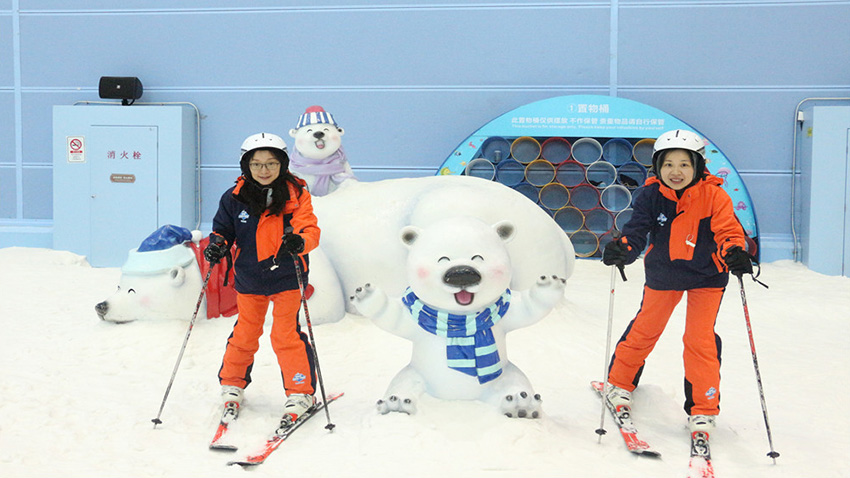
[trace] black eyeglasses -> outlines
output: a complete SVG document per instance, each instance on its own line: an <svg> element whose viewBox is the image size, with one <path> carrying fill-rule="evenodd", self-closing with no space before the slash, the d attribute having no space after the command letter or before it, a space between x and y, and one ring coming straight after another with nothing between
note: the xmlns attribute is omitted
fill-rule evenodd
<svg viewBox="0 0 850 478"><path fill-rule="evenodd" d="M253 162L249 163L249 167L252 171L257 172L261 171L264 168L271 172L276 171L281 167L281 162L273 162L263 163Z"/></svg>

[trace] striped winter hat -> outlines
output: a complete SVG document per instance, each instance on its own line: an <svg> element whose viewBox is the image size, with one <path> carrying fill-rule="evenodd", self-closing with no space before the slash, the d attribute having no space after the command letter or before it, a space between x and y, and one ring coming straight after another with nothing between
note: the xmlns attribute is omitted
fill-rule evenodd
<svg viewBox="0 0 850 478"><path fill-rule="evenodd" d="M312 124L331 124L338 127L339 126L331 114L326 112L321 106L314 105L307 108L304 113L300 116L298 123L295 129L299 129L304 126Z"/></svg>

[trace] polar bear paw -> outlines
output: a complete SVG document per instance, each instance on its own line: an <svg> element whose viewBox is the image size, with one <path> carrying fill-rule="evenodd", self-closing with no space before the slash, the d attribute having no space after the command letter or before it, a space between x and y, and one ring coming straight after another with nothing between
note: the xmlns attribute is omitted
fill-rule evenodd
<svg viewBox="0 0 850 478"><path fill-rule="evenodd" d="M500 406L501 410L507 417L514 418L529 418L534 419L539 418L542 412L542 400L539 394L529 395L527 391L522 391L516 394L508 394L503 398Z"/></svg>
<svg viewBox="0 0 850 478"><path fill-rule="evenodd" d="M566 285L566 280L555 275L547 276L542 274L538 279L534 287L531 292L534 298L541 301L554 304L563 296Z"/></svg>
<svg viewBox="0 0 850 478"><path fill-rule="evenodd" d="M416 413L416 405L412 398L401 398L395 395L391 395L383 399L378 400L376 404L377 410L382 414L386 414L390 412L398 412L405 413L409 415Z"/></svg>
<svg viewBox="0 0 850 478"><path fill-rule="evenodd" d="M538 278L537 283L537 287L547 288L564 289L566 284L566 279L559 277L555 275L549 276L543 275Z"/></svg>
<svg viewBox="0 0 850 478"><path fill-rule="evenodd" d="M352 303L361 314L367 317L372 317L378 314L381 310L385 308L388 301L388 298L381 288L373 286L368 283L363 286L357 288L353 296L349 297Z"/></svg>

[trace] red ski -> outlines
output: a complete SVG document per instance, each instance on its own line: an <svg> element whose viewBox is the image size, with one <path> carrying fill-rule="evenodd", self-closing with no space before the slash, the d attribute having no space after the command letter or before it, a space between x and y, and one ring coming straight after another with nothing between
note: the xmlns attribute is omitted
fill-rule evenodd
<svg viewBox="0 0 850 478"><path fill-rule="evenodd" d="M714 478L715 476L711 460L709 441L709 434L705 432L696 431L691 434L691 450L689 466L688 478Z"/></svg>
<svg viewBox="0 0 850 478"><path fill-rule="evenodd" d="M238 415L239 407L236 402L231 402L236 406L225 406L220 422L216 430L214 437L210 443L209 448L212 450L216 450L233 451L238 450L236 446L227 442L227 437L230 426L236 419ZM227 403L230 405L231 401Z"/></svg>
<svg viewBox="0 0 850 478"><path fill-rule="evenodd" d="M338 393L327 397L326 403L321 402L303 414L293 423L289 425L282 425L277 428L271 436L267 439L259 452L253 455L248 456L241 460L227 462L227 465L239 465L244 467L255 466L261 464L297 429L304 423L325 408L326 404L332 402L341 397L344 393Z"/></svg>
<svg viewBox="0 0 850 478"><path fill-rule="evenodd" d="M611 413L620 431L628 450L632 453L644 456L653 457L660 457L661 454L657 451L653 450L649 444L639 436L638 431L634 425L630 415L631 411L628 406L623 406L615 410L605 401L607 407ZM602 397L604 384L598 381L593 381L591 384L594 390Z"/></svg>
<svg viewBox="0 0 850 478"><path fill-rule="evenodd" d="M237 446L227 442L226 438L230 423L220 422L218 426L213 439L210 443L209 448L213 450L235 451L237 450Z"/></svg>

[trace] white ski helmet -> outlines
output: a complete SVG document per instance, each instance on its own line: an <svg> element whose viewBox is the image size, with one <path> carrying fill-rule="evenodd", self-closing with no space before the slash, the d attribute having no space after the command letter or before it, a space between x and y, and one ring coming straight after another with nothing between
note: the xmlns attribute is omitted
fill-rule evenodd
<svg viewBox="0 0 850 478"><path fill-rule="evenodd" d="M246 155L256 149L267 148L278 149L285 153L287 152L287 145L281 137L270 133L257 133L245 139L241 147L240 161L244 160Z"/></svg>
<svg viewBox="0 0 850 478"><path fill-rule="evenodd" d="M659 171L660 163L666 151L674 149L683 149L691 152L695 174L695 180L701 179L704 175L705 163L705 142L700 136L693 132L687 130L678 129L662 133L657 139L653 148L653 155L652 160L653 168L656 173Z"/></svg>

